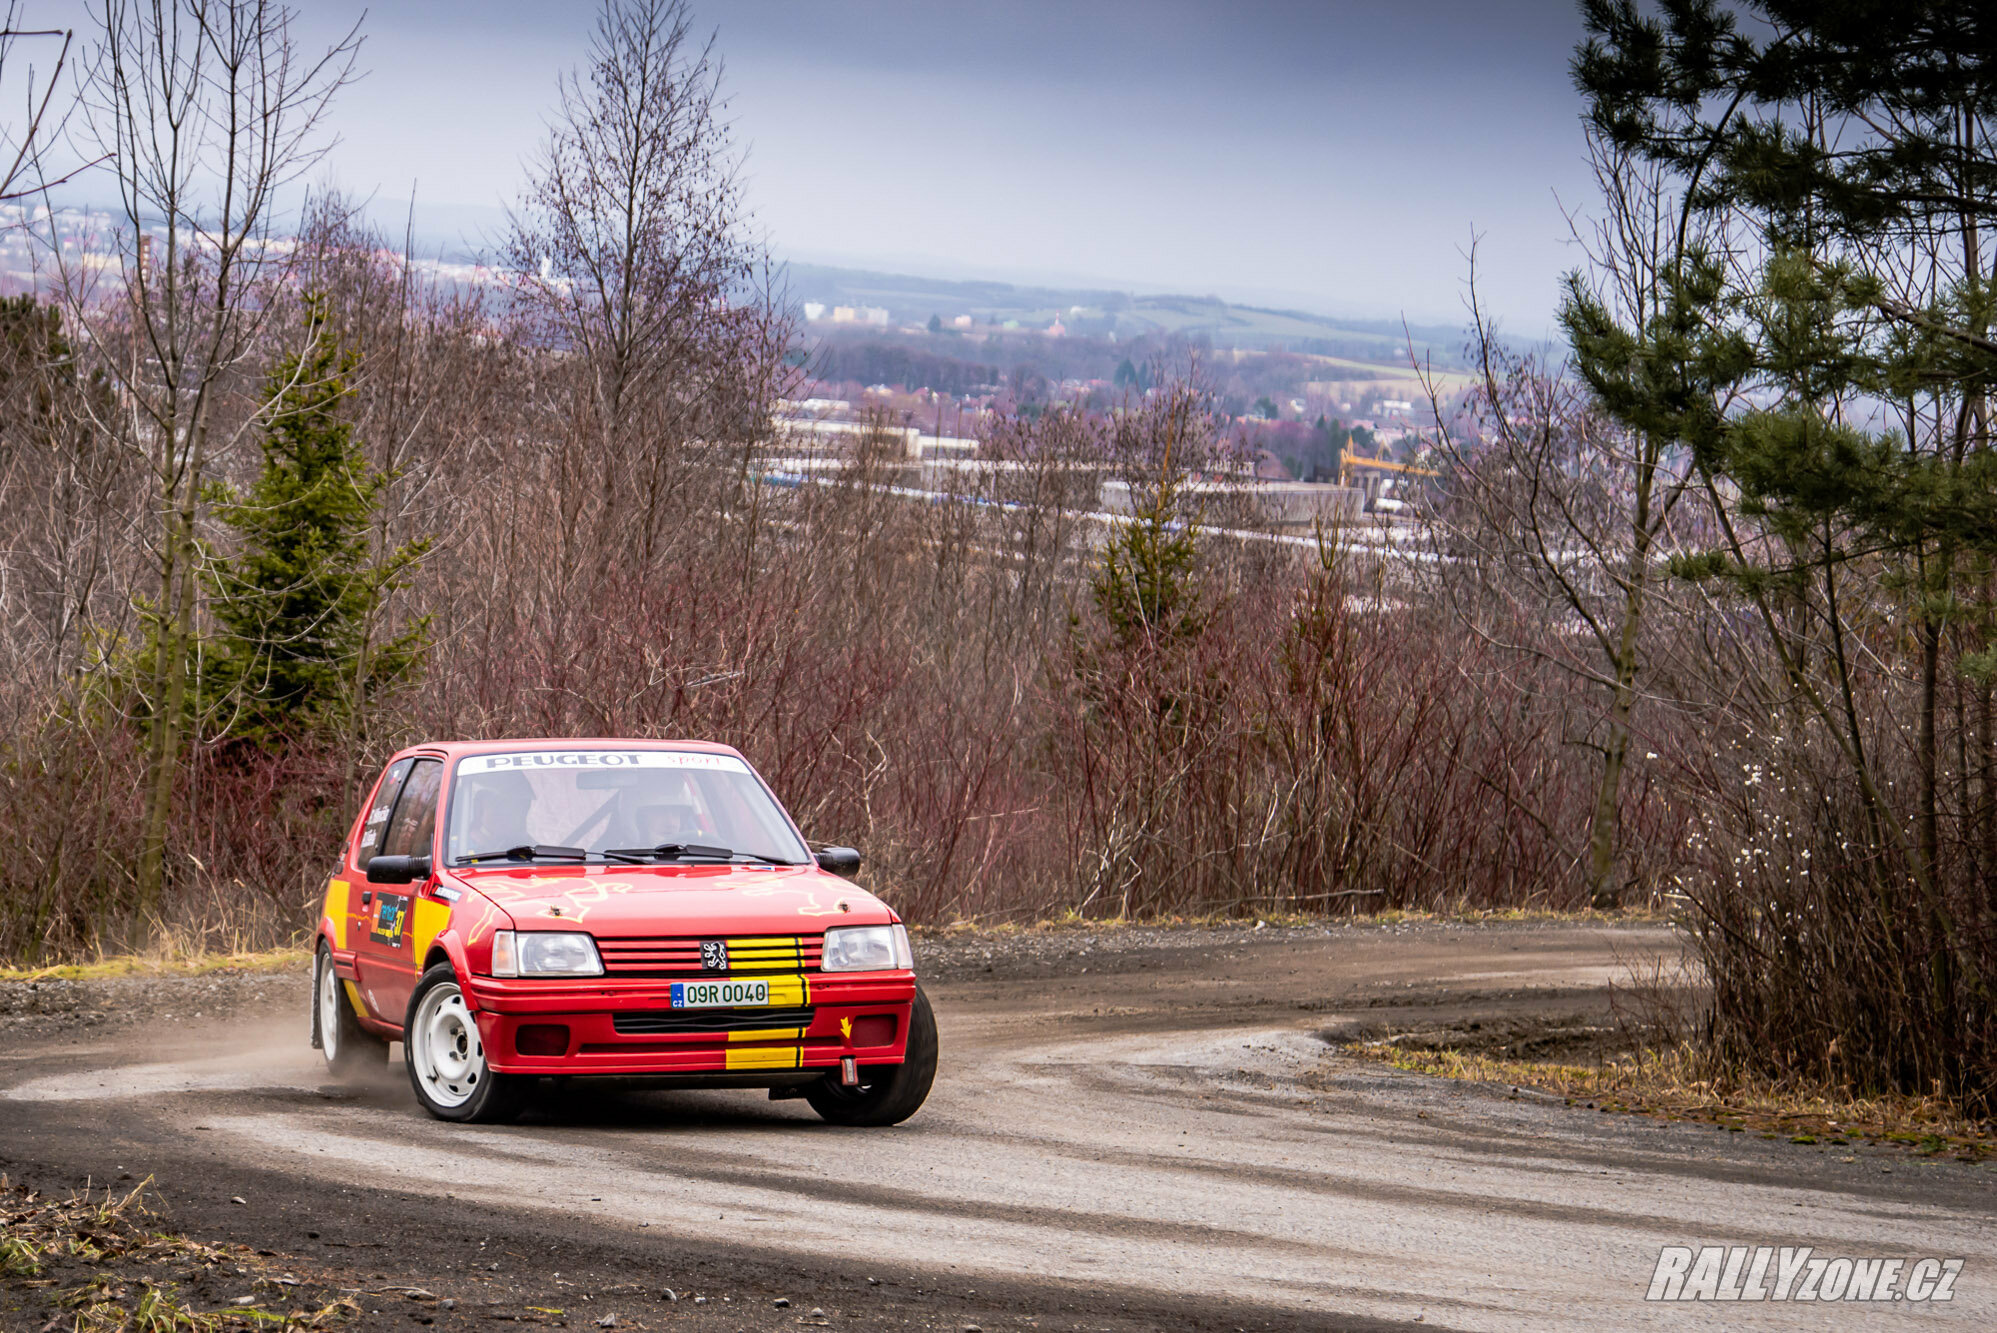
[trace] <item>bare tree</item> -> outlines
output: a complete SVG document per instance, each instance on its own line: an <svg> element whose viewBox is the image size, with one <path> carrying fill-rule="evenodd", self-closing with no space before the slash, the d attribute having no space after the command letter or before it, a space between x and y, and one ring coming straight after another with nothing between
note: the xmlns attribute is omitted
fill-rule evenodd
<svg viewBox="0 0 1997 1333"><path fill-rule="evenodd" d="M1474 249L1470 293L1474 381L1463 416L1445 421L1439 384L1429 381L1438 445L1449 472L1436 517L1455 560L1434 567L1460 610L1512 647L1548 658L1595 687L1603 706L1583 741L1599 755L1596 791L1587 831L1585 881L1597 906L1615 903L1624 889L1619 832L1624 778L1642 686L1644 626L1659 588L1666 529L1696 476L1687 449L1664 432L1620 429L1598 410L1588 388L1566 363L1512 350L1494 328L1476 294ZM1591 234L1578 236L1590 258L1590 271L1570 276L1565 318L1572 324L1582 305L1610 309L1625 325L1668 340L1681 291L1673 282L1687 252L1686 222L1654 168L1644 168L1594 136L1590 150L1605 209ZM1535 625L1550 631L1519 642L1515 628ZM1620 371L1641 376L1640 357Z"/></svg>
<svg viewBox="0 0 1997 1333"><path fill-rule="evenodd" d="M685 0L603 0L585 68L561 79L556 117L535 165L532 186L515 213L506 255L519 276L522 311L538 341L572 356L576 373L560 422L589 457L568 465L575 485L596 497L590 530L612 539L624 559L654 557L683 445L764 435L790 328L771 292L763 257L745 233L735 155L722 117L721 70L711 44L694 38Z"/></svg>
<svg viewBox="0 0 1997 1333"><path fill-rule="evenodd" d="M114 574L127 544L120 539L135 505L137 473L129 457L92 423L109 409L103 381L84 366L58 309L27 295L0 299L0 510L8 516L0 544L0 639L5 646L0 671L17 682L34 679L53 686L74 672L87 655L88 624L105 625L118 591Z"/></svg>
<svg viewBox="0 0 1997 1333"><path fill-rule="evenodd" d="M240 367L255 355L271 304L255 296L283 283L296 261L294 249L274 237L279 191L311 167L330 145L321 123L333 95L350 79L360 39L357 27L324 51L306 55L292 38L293 11L265 0L101 0L82 113L83 135L109 164L119 192L121 287L104 300L81 272L64 272L63 291L73 318L96 344L115 387L116 415L100 425L144 457L152 478L151 595L146 610L150 670L143 694L147 719L146 790L138 884L140 914L156 910L163 882L165 850L188 714L189 658L195 634L202 487L222 429L257 418L259 404L225 421L223 401Z"/></svg>

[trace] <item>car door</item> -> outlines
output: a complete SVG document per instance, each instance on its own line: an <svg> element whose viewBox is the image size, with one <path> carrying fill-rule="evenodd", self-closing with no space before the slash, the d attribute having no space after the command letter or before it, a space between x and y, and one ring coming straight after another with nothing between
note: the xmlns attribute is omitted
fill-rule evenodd
<svg viewBox="0 0 1997 1333"><path fill-rule="evenodd" d="M362 918L355 924L356 966L360 988L376 1018L401 1025L414 983L416 967L411 927L413 902L422 889L421 883L390 885L365 883L363 866ZM432 856L443 771L441 760L420 756L413 760L396 796L379 845L368 855Z"/></svg>
<svg viewBox="0 0 1997 1333"><path fill-rule="evenodd" d="M405 757L390 763L373 789L358 830L347 848L330 888L327 913L335 917L335 948L341 953L343 962L357 958L360 945L367 938L373 908L371 887L365 879L365 868L380 848L382 838L400 791L415 760ZM364 995L356 1004L366 1009Z"/></svg>

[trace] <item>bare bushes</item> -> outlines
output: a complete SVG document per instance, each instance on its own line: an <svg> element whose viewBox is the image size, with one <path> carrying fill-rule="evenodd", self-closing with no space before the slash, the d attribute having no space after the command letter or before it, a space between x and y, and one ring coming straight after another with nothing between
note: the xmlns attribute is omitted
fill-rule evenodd
<svg viewBox="0 0 1997 1333"><path fill-rule="evenodd" d="M52 716L10 733L0 768L0 829L10 850L0 881L0 957L45 960L104 950L153 947L165 941L192 950L264 947L294 939L322 885L348 818L347 758L329 746L294 745L281 753L201 751L181 772L175 798L186 815L170 824L167 860L174 869L175 892L154 911L138 908L138 857L143 827L143 732L126 721Z"/></svg>
<svg viewBox="0 0 1997 1333"><path fill-rule="evenodd" d="M1678 783L1693 824L1679 880L1699 958L1713 989L1704 1035L1716 1067L1792 1084L1830 1086L1861 1096L1890 1091L1947 1098L1970 1114L1987 1114L1997 1094L1997 1011L1989 989L1997 971L1997 912L1983 865L1978 787L1972 770L1946 769L1932 858L1920 839L1920 750L1898 721L1915 711L1919 682L1896 670L1854 672L1849 698L1867 768L1856 771L1836 734L1792 699L1751 694L1763 702L1720 711L1689 751ZM1965 681L1955 690L1956 716L1974 718L1975 685ZM1890 667L1891 638L1870 639L1873 663ZM1971 737L1959 732L1952 738L1962 754Z"/></svg>
<svg viewBox="0 0 1997 1333"><path fill-rule="evenodd" d="M867 556L843 584L820 586L804 626L838 626L826 650L858 634L890 639L896 675L865 722L865 753L840 752L846 791L816 808L820 819L858 818L876 886L918 920L968 916L1221 914L1395 906L1575 905L1586 900L1580 862L1592 790L1586 773L1565 760L1587 725L1586 700L1558 672L1493 648L1420 602L1412 582L1365 548L1220 536L1201 527L1214 492L1192 484L1219 462L1198 395L1180 386L1108 420L1054 414L1003 423L988 451L998 464L943 504L891 499L871 469L797 491L787 529L823 566ZM1130 480L1140 512L1124 524L1086 518L1072 494L1077 473ZM1647 786L1633 783L1632 806L1656 799Z"/></svg>
<svg viewBox="0 0 1997 1333"><path fill-rule="evenodd" d="M1429 612L1355 585L1343 560L1329 547L1307 554L1275 582L1214 601L1198 637L1101 642L1089 650L1061 719L1079 793L1071 813L1077 908L1127 914L1582 905L1586 897L1577 862L1588 797L1586 776L1564 763L1559 677L1543 669L1536 684L1556 698L1520 691L1516 663Z"/></svg>
<svg viewBox="0 0 1997 1333"><path fill-rule="evenodd" d="M1901 859L1852 831L1867 825L1866 805L1850 780L1806 746L1748 753L1739 774L1716 775L1715 796L1731 777L1734 794L1701 806L1698 874L1688 886L1699 953L1714 990L1706 1035L1722 1067L1869 1094L1888 1089L1947 1096L1972 1109L1991 1105L1989 1071L1997 1061L1997 1028L1986 988L1997 958L1987 885L1956 875L1933 887L1933 905Z"/></svg>

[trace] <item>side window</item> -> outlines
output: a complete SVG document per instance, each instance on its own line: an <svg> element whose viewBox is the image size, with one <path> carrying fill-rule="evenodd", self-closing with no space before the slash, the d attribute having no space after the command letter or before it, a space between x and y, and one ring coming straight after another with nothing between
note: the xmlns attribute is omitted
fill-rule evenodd
<svg viewBox="0 0 1997 1333"><path fill-rule="evenodd" d="M382 848L383 854L420 856L429 855L432 851L444 766L438 760L418 759L395 807Z"/></svg>
<svg viewBox="0 0 1997 1333"><path fill-rule="evenodd" d="M355 864L364 870L372 857L382 849L382 838L399 793L413 761L404 758L391 765L378 787L366 816L357 846Z"/></svg>

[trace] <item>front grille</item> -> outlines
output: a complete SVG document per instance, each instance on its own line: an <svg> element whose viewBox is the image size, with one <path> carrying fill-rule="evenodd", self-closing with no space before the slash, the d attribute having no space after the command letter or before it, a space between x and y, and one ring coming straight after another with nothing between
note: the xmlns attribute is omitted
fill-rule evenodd
<svg viewBox="0 0 1997 1333"><path fill-rule="evenodd" d="M802 936L693 936L625 938L598 938L597 943L607 975L634 978L666 978L744 976L817 971L820 965L823 934ZM709 971L702 966L701 947L703 940L721 939L728 948L728 968L724 971Z"/></svg>
<svg viewBox="0 0 1997 1333"><path fill-rule="evenodd" d="M618 1013L614 1015L614 1030L621 1035L697 1034L773 1029L806 1029L812 1024L815 1011L812 1007L751 1009L679 1010Z"/></svg>

